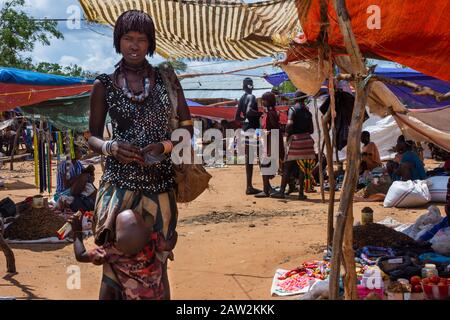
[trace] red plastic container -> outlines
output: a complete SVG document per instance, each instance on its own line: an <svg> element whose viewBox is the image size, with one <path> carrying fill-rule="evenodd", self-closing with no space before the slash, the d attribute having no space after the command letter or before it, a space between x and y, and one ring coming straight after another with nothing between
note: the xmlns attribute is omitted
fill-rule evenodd
<svg viewBox="0 0 450 320"><path fill-rule="evenodd" d="M440 286L435 284L424 284L422 283L423 292L426 299L429 300L445 300L450 299L450 285L448 284L444 286Z"/></svg>

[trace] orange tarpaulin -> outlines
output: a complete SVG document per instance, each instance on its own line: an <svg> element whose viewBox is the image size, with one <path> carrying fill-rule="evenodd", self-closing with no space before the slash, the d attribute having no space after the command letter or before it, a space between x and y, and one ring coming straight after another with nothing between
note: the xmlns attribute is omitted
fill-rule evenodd
<svg viewBox="0 0 450 320"><path fill-rule="evenodd" d="M88 92L92 89L92 85L75 85L77 84L66 86L47 86L11 83L0 83L0 111L5 111L20 107L31 105L59 97L73 96L84 92Z"/></svg>
<svg viewBox="0 0 450 320"><path fill-rule="evenodd" d="M435 0L431 1L415 0L347 0L346 4L351 20L352 28L363 55L370 57L378 57L399 63L431 76L450 82L450 0ZM308 44L312 44L318 39L321 24L320 11L321 0L296 0L301 25ZM328 4L328 18L330 22L329 35L329 43L335 54L345 50L332 0L325 0ZM310 48L307 49L298 43L288 50L287 61L297 61L314 54L315 50ZM378 27L375 22L379 22L379 29L372 27ZM379 20L376 19L379 12Z"/></svg>

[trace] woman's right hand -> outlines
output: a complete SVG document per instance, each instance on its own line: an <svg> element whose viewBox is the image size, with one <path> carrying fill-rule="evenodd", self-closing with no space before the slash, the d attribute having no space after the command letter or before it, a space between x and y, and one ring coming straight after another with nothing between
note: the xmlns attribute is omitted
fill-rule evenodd
<svg viewBox="0 0 450 320"><path fill-rule="evenodd" d="M142 156L139 148L126 142L116 141L111 147L112 154L120 163L124 164L128 164L134 162L136 162L142 165L144 164L144 159Z"/></svg>

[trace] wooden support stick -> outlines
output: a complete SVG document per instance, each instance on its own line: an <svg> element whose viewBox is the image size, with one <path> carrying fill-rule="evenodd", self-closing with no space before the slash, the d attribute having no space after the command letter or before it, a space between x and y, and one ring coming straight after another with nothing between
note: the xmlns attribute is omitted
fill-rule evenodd
<svg viewBox="0 0 450 320"><path fill-rule="evenodd" d="M325 203L324 182L323 175L323 171L322 166L323 168L323 162L322 153L323 151L321 147L322 143L321 134L321 128L319 122L319 113L317 105L317 100L315 97L314 99L315 119L318 132L318 148L319 172L319 176L320 188L322 203Z"/></svg>
<svg viewBox="0 0 450 320"><path fill-rule="evenodd" d="M14 273L16 272L15 259L13 251L7 243L3 236L3 223L0 217L0 250L4 253L6 260L7 268L7 272L10 273Z"/></svg>
<svg viewBox="0 0 450 320"><path fill-rule="evenodd" d="M333 152L327 119L331 118L331 113L330 108L326 115L322 117L322 126L323 130L326 149L327 165L328 179L330 191L328 207L328 212L327 235L327 249L331 247L332 245L334 229L334 214L335 192L335 180L333 162Z"/></svg>
<svg viewBox="0 0 450 320"><path fill-rule="evenodd" d="M14 155L17 148L18 142L19 142L19 138L22 132L23 124L24 126L24 121L22 120L19 125L18 129L16 132L12 149L11 151L10 170L13 171Z"/></svg>
<svg viewBox="0 0 450 320"><path fill-rule="evenodd" d="M339 299L339 283L341 259L343 257L346 272L344 280L345 296L346 299L357 299L356 282L356 274L353 247L348 245L352 238L353 230L352 225L353 217L352 204L359 171L360 153L360 138L369 88L365 83L363 77L358 77L355 86L356 91L355 98L355 103L348 137L347 150L347 166L336 221L336 226L333 238L332 261L331 259L332 268L330 275L330 299ZM333 0L334 6L337 16L339 25L344 41L346 49L350 57L353 71L358 74L366 74L367 70L363 62L363 58L353 33L349 15L345 4L345 0ZM343 249L344 237L346 244Z"/></svg>

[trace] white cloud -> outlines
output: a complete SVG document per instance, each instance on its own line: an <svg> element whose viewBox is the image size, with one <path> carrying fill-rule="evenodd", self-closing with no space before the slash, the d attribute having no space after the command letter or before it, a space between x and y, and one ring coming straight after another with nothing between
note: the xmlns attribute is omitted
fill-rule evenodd
<svg viewBox="0 0 450 320"><path fill-rule="evenodd" d="M83 22L81 30L72 30L68 29L66 23L62 22L57 25L59 29L64 35L64 40L59 39L51 39L51 45L46 47L36 42L35 49L29 54L35 62L45 61L65 65L74 63L89 71L110 73L114 70L114 64L119 61L120 57L113 48L112 29L105 26L88 25ZM78 0L26 0L26 7L22 9L35 18L68 18L67 8L72 5L80 6ZM188 72L219 72L226 71L260 63L271 60L270 58L251 61L235 62L188 62L189 69ZM149 61L154 64L160 63L163 59L156 55ZM260 74L268 69L265 68L247 72L250 74ZM1 4L5 0L0 0Z"/></svg>
<svg viewBox="0 0 450 320"><path fill-rule="evenodd" d="M60 64L64 66L67 66L71 64L79 64L80 62L79 58L72 56L64 55L64 57L63 55L59 61L59 65Z"/></svg>

